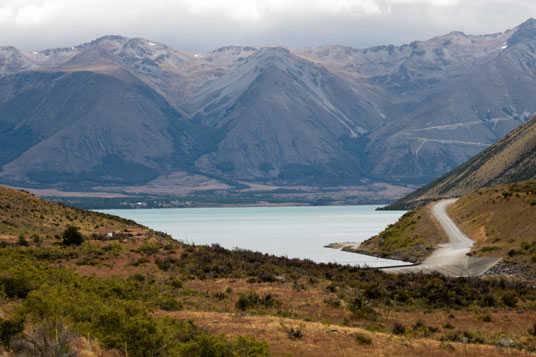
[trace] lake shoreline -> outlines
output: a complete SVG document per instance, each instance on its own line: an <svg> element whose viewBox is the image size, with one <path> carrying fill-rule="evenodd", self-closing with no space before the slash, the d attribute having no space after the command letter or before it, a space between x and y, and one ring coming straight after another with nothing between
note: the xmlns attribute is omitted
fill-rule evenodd
<svg viewBox="0 0 536 357"><path fill-rule="evenodd" d="M308 259L320 263L337 263L364 266L374 266L399 264L391 260L381 259L368 255L361 255L340 250L323 248L333 241L345 242L366 240L397 220L404 212L386 212L376 211L377 205L349 206L260 206L195 208L143 209L128 210L124 209L106 210L98 211L133 220L153 229L167 233L178 240L198 245L218 244L227 249L242 249L291 258Z"/></svg>

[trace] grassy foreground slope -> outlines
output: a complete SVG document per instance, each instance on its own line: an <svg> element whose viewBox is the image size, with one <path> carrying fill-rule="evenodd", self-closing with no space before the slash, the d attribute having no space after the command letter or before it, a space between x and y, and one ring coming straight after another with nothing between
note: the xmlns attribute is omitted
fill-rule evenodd
<svg viewBox="0 0 536 357"><path fill-rule="evenodd" d="M536 179L536 117L533 117L508 134L500 140L466 162L434 181L426 185L387 207L387 209L405 209L418 207L434 199L462 196L477 189L522 181L523 180Z"/></svg>
<svg viewBox="0 0 536 357"><path fill-rule="evenodd" d="M358 249L351 249L345 248L344 250L356 252L386 258L401 260L415 263L420 262L432 253L434 247L441 242L446 242L448 239L443 230L430 212L431 203L423 207L410 211L405 214L395 223L390 225L383 231L377 235L370 238L359 245Z"/></svg>
<svg viewBox="0 0 536 357"><path fill-rule="evenodd" d="M186 245L129 221L97 213L83 211L44 201L24 192L2 189L0 203L0 355L39 355L38 350L59 351L64 355L103 356L262 356L270 355L319 356L421 355L520 356L536 351L535 308L536 292L532 286L522 282L496 279L455 279L438 276L411 275L395 276L371 270L282 258L241 250L229 251L217 246L198 246ZM62 245L65 229L71 225L80 227L85 241L80 245Z"/></svg>
<svg viewBox="0 0 536 357"><path fill-rule="evenodd" d="M503 268L510 266L517 271L536 277L536 181L524 181L513 184L481 189L464 196L449 208L449 214L467 235L476 242L472 250L472 254L482 256L494 256L504 258Z"/></svg>

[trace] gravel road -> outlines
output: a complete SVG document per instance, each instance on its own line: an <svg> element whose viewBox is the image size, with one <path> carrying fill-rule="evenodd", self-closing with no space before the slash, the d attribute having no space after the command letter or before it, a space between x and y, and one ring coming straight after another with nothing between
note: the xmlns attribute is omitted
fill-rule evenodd
<svg viewBox="0 0 536 357"><path fill-rule="evenodd" d="M433 252L431 256L424 260L422 264L408 267L398 267L381 269L386 272L395 273L423 272L425 273L438 272L448 276L477 276L482 274L500 261L500 258L482 257L471 257L467 255L470 251L474 243L471 239L464 234L449 216L446 208L458 199L447 199L438 202L431 209L432 214L440 224L445 231L449 239L449 243L440 244L438 249Z"/></svg>

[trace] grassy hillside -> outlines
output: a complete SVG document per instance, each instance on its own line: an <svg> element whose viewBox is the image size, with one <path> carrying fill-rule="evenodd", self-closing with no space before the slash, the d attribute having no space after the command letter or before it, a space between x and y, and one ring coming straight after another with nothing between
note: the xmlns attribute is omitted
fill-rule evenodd
<svg viewBox="0 0 536 357"><path fill-rule="evenodd" d="M534 271L536 264L536 181L525 181L519 183L481 189L464 196L449 208L449 214L465 233L476 242L472 252L475 255L495 256L504 258L504 265L516 265L524 271L536 275Z"/></svg>
<svg viewBox="0 0 536 357"><path fill-rule="evenodd" d="M457 223L464 233L476 242L470 253L477 256L490 256L503 258L502 262L490 272L522 276L532 279L536 278L536 211L536 180L529 180L517 183L480 189L463 196L449 208L449 215ZM379 234L362 243L356 251L377 256L399 259L414 262L419 262L431 253L436 245L447 238L442 230L430 213L432 202L426 206L410 211Z"/></svg>
<svg viewBox="0 0 536 357"><path fill-rule="evenodd" d="M34 236L46 242L54 242L69 225L77 226L84 235L104 236L111 233L118 237L136 237L153 238L157 236L162 237L160 233L152 231L132 221L118 217L101 214L97 212L82 210L43 200L33 195L23 191L17 191L0 186L0 233L2 238L9 241L14 241L20 236L27 238Z"/></svg>
<svg viewBox="0 0 536 357"><path fill-rule="evenodd" d="M446 356L466 355L481 356L526 355L526 351L536 351L535 310L536 290L528 284L511 280L454 279L437 276L412 275L394 276L371 270L276 257L242 250L229 251L217 246L195 246L183 244L132 222L101 214L82 211L43 201L24 192L2 189L0 211L4 222L0 229L0 353L36 355L36 348L75 352L82 356L290 356L352 356L389 355L408 356L423 355ZM63 245L65 231L69 225L80 227L84 240L81 245ZM494 346L505 338L511 339L518 349Z"/></svg>
<svg viewBox="0 0 536 357"><path fill-rule="evenodd" d="M524 180L536 179L536 117L534 117L515 129L499 141L463 164L436 180L403 198L386 208L395 209L405 209L418 207L433 199L461 196L477 189L499 185L513 183Z"/></svg>
<svg viewBox="0 0 536 357"><path fill-rule="evenodd" d="M416 210L410 211L405 214L395 223L387 227L384 231L360 244L358 249L344 249L349 251L353 251L376 256L412 262L419 262L430 255L436 245L448 239L443 231L430 212L430 208L431 204Z"/></svg>

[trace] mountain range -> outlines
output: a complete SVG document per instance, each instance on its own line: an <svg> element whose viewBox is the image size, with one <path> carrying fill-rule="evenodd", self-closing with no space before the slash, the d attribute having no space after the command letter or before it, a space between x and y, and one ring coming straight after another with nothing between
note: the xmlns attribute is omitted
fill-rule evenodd
<svg viewBox="0 0 536 357"><path fill-rule="evenodd" d="M24 51L11 47L0 47L0 182L17 186L93 190L134 187L142 191L148 187L185 186L200 189L248 189L257 185L261 187L316 186L320 187L387 184L396 187L416 187L431 181L475 155L530 118L536 111L533 94L536 90L536 20L530 19L515 28L501 33L475 36L456 32L400 46L381 46L364 49L336 46L310 48L231 46L204 53L189 53L144 39L106 36L80 46L39 51Z"/></svg>

